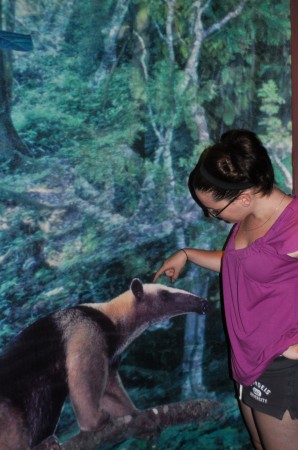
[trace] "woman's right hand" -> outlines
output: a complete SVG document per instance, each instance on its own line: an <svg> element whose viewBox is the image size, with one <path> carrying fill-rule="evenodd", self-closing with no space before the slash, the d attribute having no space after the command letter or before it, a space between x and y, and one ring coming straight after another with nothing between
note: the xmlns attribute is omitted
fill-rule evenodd
<svg viewBox="0 0 298 450"><path fill-rule="evenodd" d="M179 251L175 253L165 260L163 264L160 268L156 273L154 277L153 282L155 283L161 275L165 274L166 276L170 277L172 282L175 282L186 263L188 259L187 256L186 252L183 250L179 250Z"/></svg>

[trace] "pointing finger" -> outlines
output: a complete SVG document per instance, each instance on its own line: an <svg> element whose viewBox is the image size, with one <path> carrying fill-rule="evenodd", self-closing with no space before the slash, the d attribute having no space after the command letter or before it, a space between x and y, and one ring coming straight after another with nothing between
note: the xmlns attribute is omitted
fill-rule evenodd
<svg viewBox="0 0 298 450"><path fill-rule="evenodd" d="M162 266L156 273L153 279L153 282L156 282L161 275L164 274L169 277L172 277L174 274L174 269L167 269L165 270L163 266Z"/></svg>
<svg viewBox="0 0 298 450"><path fill-rule="evenodd" d="M153 283L155 283L161 275L162 273L162 271L160 270L157 272L156 273L153 279Z"/></svg>

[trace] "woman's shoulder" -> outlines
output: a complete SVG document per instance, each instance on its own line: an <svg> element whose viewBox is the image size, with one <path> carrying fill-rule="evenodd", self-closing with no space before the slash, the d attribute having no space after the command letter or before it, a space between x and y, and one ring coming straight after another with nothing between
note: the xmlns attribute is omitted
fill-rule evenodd
<svg viewBox="0 0 298 450"><path fill-rule="evenodd" d="M298 250L298 199L293 195L291 200L279 218L275 223L268 234L270 244L274 246L278 253L286 254L294 252Z"/></svg>
<svg viewBox="0 0 298 450"><path fill-rule="evenodd" d="M291 200L288 206L291 208L298 208L298 197L296 195L292 194L293 195L287 195L287 198L291 199Z"/></svg>
<svg viewBox="0 0 298 450"><path fill-rule="evenodd" d="M288 197L288 203L286 207L280 217L280 221L285 225L289 225L297 223L298 217L298 199L296 196L292 195Z"/></svg>

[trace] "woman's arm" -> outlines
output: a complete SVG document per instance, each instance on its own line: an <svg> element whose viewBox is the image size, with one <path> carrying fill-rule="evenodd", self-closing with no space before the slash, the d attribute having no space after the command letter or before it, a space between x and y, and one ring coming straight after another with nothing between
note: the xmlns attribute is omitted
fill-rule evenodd
<svg viewBox="0 0 298 450"><path fill-rule="evenodd" d="M204 268L212 270L218 272L221 270L221 263L223 255L223 251L213 251L203 250L191 248L186 248L175 253L165 260L163 264L160 268L156 273L153 282L156 282L160 276L164 274L171 278L172 282L176 281L182 269L187 261L189 261L195 264Z"/></svg>

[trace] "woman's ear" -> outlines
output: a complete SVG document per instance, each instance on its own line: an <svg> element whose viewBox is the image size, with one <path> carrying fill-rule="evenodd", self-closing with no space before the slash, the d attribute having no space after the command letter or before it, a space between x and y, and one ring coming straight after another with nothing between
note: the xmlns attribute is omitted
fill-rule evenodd
<svg viewBox="0 0 298 450"><path fill-rule="evenodd" d="M249 191L241 193L237 200L241 202L242 206L247 207L251 205L252 198L252 194Z"/></svg>

